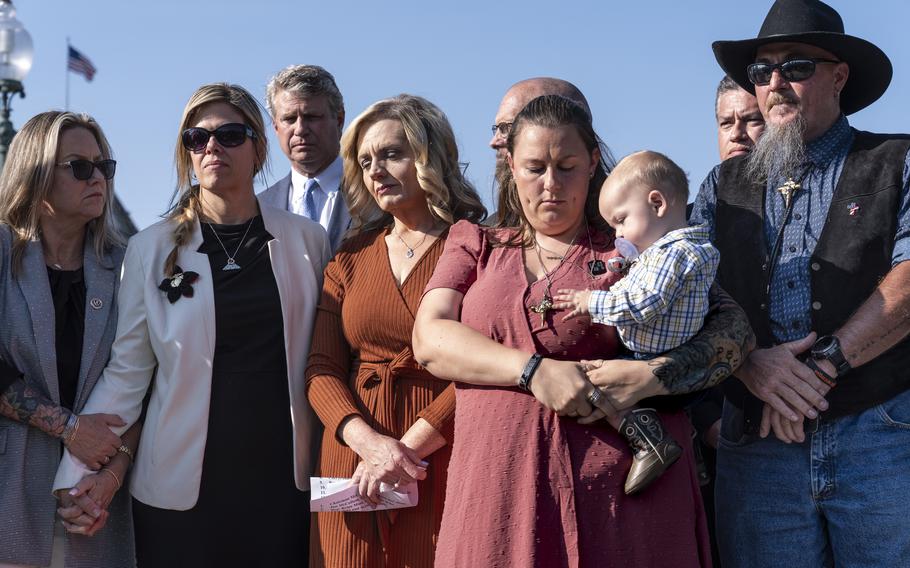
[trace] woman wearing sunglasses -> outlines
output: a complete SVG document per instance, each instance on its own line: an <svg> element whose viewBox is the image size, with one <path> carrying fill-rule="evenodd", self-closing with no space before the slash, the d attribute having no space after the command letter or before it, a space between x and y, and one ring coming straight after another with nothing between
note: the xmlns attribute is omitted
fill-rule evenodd
<svg viewBox="0 0 910 568"><path fill-rule="evenodd" d="M307 562L308 478L312 472L314 417L304 395L304 368L324 266L330 256L324 229L307 219L259 204L253 192L254 177L262 171L268 154L263 119L255 99L239 85L213 84L200 87L185 106L175 156L178 184L176 203L163 221L135 235L126 252L119 302L121 315L111 361L86 406L117 414L130 424L139 418L144 396L151 386L141 439L131 481L138 561L142 567L301 566ZM70 487L86 472L70 454L65 454L55 485L58 490Z"/></svg>
<svg viewBox="0 0 910 568"><path fill-rule="evenodd" d="M0 187L0 426L0 566L74 566L117 567L132 565L134 558L127 492L117 492L125 476L136 441L138 426L121 438L109 428L125 424L118 416L87 412L84 406L108 360L117 320L116 291L124 250L113 224L111 208L115 162L100 126L88 115L51 111L34 116L23 127L10 146ZM55 518L58 505L64 514L73 513L73 496L63 495L61 504L54 500L51 489L63 446L89 468L83 485L101 505L87 504L83 532L91 533L107 521L110 529L95 537L66 533Z"/></svg>

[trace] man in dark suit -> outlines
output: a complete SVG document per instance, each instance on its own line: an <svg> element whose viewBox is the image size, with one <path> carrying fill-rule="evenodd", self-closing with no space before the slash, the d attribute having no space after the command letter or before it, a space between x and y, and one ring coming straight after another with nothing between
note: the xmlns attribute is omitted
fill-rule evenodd
<svg viewBox="0 0 910 568"><path fill-rule="evenodd" d="M313 65L293 65L279 72L269 83L267 89L267 105L281 149L290 161L291 172L259 195L260 199L267 204L307 217L321 224L327 231L332 252L337 249L350 223L350 216L341 189L343 166L339 154L341 134L345 116L343 99L332 75L321 67Z"/></svg>

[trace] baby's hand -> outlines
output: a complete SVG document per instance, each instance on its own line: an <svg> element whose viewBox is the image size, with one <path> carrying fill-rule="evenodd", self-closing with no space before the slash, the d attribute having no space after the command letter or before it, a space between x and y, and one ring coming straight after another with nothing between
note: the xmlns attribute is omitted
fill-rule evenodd
<svg viewBox="0 0 910 568"><path fill-rule="evenodd" d="M589 314L588 305L589 299L591 294L590 290L559 289L554 298L554 308L559 309L570 309L571 311L563 317L563 321L576 317Z"/></svg>

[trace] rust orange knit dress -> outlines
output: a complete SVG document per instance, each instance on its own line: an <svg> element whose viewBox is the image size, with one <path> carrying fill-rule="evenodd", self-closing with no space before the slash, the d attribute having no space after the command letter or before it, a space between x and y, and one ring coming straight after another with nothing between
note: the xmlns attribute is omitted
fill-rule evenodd
<svg viewBox="0 0 910 568"><path fill-rule="evenodd" d="M326 268L324 288L317 314L307 372L308 399L325 426L316 476L351 477L360 458L337 437L338 425L348 416L359 415L379 433L399 439L418 418L424 418L450 442L454 412L454 391L449 382L437 379L415 363L410 347L414 316L425 287L442 252L445 234L430 246L399 288L392 274L385 240L387 228L362 234L347 241ZM416 507L389 512L339 513L315 513L311 530L310 565L314 567L431 567L441 520L450 450L448 444L428 457L427 479L419 482L419 503Z"/></svg>

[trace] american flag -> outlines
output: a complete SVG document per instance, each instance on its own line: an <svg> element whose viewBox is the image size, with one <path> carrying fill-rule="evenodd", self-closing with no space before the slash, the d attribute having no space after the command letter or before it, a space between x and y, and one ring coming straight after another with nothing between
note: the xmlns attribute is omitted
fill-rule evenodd
<svg viewBox="0 0 910 568"><path fill-rule="evenodd" d="M68 69L76 73L83 75L87 81L91 81L96 73L96 69L88 58L69 45L68 50Z"/></svg>

